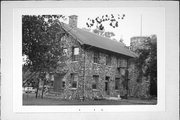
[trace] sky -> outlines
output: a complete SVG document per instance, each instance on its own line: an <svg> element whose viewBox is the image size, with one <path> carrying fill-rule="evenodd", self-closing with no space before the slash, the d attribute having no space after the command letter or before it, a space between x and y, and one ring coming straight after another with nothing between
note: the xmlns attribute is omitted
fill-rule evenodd
<svg viewBox="0 0 180 120"><path fill-rule="evenodd" d="M118 40L121 38L123 39L125 44L128 46L130 45L130 38L136 36L140 36L141 34L141 24L142 26L142 36L149 36L153 34L157 34L157 38L162 39L164 38L165 22L165 12L163 8L157 7L128 7L130 8L124 7L120 7L122 8L63 8L58 10L62 11L58 14L62 14L67 16L72 15L77 15L78 17L78 27L81 28L87 28L86 23L88 18L93 18L107 14L114 14L115 16L119 14L121 14L119 15L125 14L125 15L124 19L119 21L119 27L117 28L113 28L109 26L110 25L105 26L105 30L108 31L116 33L114 38ZM142 23L141 20L141 15L142 17Z"/></svg>

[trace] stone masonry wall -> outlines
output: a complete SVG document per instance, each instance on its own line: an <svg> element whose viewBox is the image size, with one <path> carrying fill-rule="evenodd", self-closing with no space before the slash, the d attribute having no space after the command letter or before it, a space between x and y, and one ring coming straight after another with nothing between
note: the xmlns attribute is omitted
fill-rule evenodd
<svg viewBox="0 0 180 120"><path fill-rule="evenodd" d="M69 35L67 35L62 39L63 45L62 43L63 48L67 48L67 60L65 61L66 65L65 67L69 70L68 71L63 78L62 81L65 81L65 87L61 93L61 97L65 99L78 99L82 97L83 93L83 64L84 66L83 62L83 58L82 53L83 55L83 50L78 42L73 38ZM74 47L78 47L79 49L79 57L78 61L73 61L72 58L72 48ZM72 73L77 73L78 75L78 81L77 88L72 88L72 81L71 74L74 74Z"/></svg>
<svg viewBox="0 0 180 120"><path fill-rule="evenodd" d="M147 98L149 95L149 81L147 77L140 78L142 79L141 81L143 82L137 82L138 76L138 69L136 68L134 63L130 63L129 70L129 80L130 78L129 82L128 87L129 85L129 96L134 97Z"/></svg>
<svg viewBox="0 0 180 120"><path fill-rule="evenodd" d="M123 89L122 81L124 80L121 74L117 72L117 56L111 56L111 64L110 66L106 65L106 56L107 54L101 52L100 55L100 61L98 64L93 62L93 54L94 52L91 48L90 50L86 50L85 68L85 97L90 99L94 97L101 96L105 97L107 96L111 96L116 97L119 95L124 96L125 92L126 92L124 88ZM99 77L98 85L96 90L93 90L92 87L93 75L98 75ZM109 95L106 93L105 88L105 77L107 76L110 78L109 83ZM120 79L119 90L115 90L115 77L119 77Z"/></svg>
<svg viewBox="0 0 180 120"><path fill-rule="evenodd" d="M146 77L138 78L139 73L138 68L136 68L136 66L133 60L131 59L129 62L129 84L128 82L129 90L129 96L134 97L143 98L147 98L149 95L149 79ZM139 81L141 81L142 82L138 82L138 80L138 79L142 79L140 80Z"/></svg>
<svg viewBox="0 0 180 120"><path fill-rule="evenodd" d="M127 66L126 62L122 62L121 60L127 61L127 58L113 54L111 54L111 65L106 65L106 57L107 53L101 50L100 55L99 53L100 58L100 62L98 64L93 61L94 52L98 50L93 50L93 47L89 49L88 50L79 44L78 41L71 37L70 35L66 35L62 40L63 44L62 43L63 48L67 48L67 54L66 54L68 59L65 62L66 66L63 68L67 69L67 72L63 77L62 81L65 81L65 88L60 92L60 96L65 99L82 99L80 98L84 97L87 99L92 99L96 97L105 97L110 96L117 97L118 95L123 96L127 93L127 91L123 85L125 80L123 75L125 70ZM133 68L131 63L129 75L130 82L129 80L129 92L128 94L131 96L139 96L143 93L138 92L136 93L140 89L142 89L141 85L137 84L136 80L137 78L137 74ZM79 47L79 57L78 61L72 61L72 48L76 46L76 47ZM78 86L77 88L73 88L71 87L72 83L71 74L73 73L77 73L78 75ZM99 77L98 83L97 85L97 89L92 89L93 75L98 75ZM105 90L105 84L106 80L105 79L107 75L109 78L109 95ZM115 89L115 81L116 77L120 79L119 83L119 87L116 91ZM118 63L121 63L121 67L120 71L116 70L119 65Z"/></svg>
<svg viewBox="0 0 180 120"><path fill-rule="evenodd" d="M93 99L94 97L101 96L101 97L112 96L116 97L119 95L123 96L126 92L125 88L123 87L122 82L124 79L120 73L117 70L118 57L112 55L111 58L111 64L110 66L106 65L106 56L107 54L101 52L100 55L100 60L99 64L93 62L94 49L85 50L84 52L83 45L82 47L75 39L70 36L66 35L62 40L63 44L62 43L63 48L67 48L67 58L69 58L65 61L66 65L65 68L69 70L68 71L64 76L62 80L63 81L65 81L65 87L60 93L62 98L67 99L79 99L83 97L87 99ZM80 50L79 55L79 60L77 61L72 61L72 49L74 46L79 47ZM72 79L71 78L71 74L73 73L77 73L78 75L78 87L76 88L71 88ZM97 88L98 89L94 90L92 88L93 75L99 75L99 79L98 83ZM109 94L106 93L105 88L105 78L107 75L110 79L109 80ZM118 90L115 90L115 79L116 77L120 78L119 86L120 86ZM85 52L85 62L84 59L84 54ZM122 56L121 59L123 58ZM85 78L85 83L84 81Z"/></svg>

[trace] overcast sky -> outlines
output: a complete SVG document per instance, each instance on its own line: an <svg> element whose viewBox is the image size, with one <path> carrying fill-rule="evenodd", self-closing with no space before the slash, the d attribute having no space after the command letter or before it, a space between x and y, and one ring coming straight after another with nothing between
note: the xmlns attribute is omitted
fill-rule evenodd
<svg viewBox="0 0 180 120"><path fill-rule="evenodd" d="M67 16L72 15L78 15L78 27L81 28L86 27L87 29L86 23L88 18L94 18L98 16L101 16L105 14L115 14L113 15L121 14L119 15L125 14L125 15L124 19L119 21L119 26L118 28L114 28L107 26L105 26L106 31L111 31L115 33L115 38L119 40L121 38L123 38L126 45L129 45L130 43L130 38L134 36L140 36L141 26L141 14L142 16L142 36L148 36L154 34L158 35L157 36L157 38L162 39L164 38L165 22L164 16L165 12L163 8L155 7L128 7L130 8L124 7L120 7L122 8L64 8L59 10L63 13L59 13Z"/></svg>

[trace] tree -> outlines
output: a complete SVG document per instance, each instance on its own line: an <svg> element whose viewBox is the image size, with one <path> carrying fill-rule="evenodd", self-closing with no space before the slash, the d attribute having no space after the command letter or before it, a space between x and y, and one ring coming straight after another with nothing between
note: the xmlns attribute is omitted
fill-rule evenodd
<svg viewBox="0 0 180 120"><path fill-rule="evenodd" d="M148 67L147 72L146 72L148 76L149 74L150 78L150 94L153 95L157 96L157 39L156 35L152 35L151 38L150 49L150 53L148 61L147 59Z"/></svg>
<svg viewBox="0 0 180 120"><path fill-rule="evenodd" d="M99 16L92 19L88 18L88 21L86 23L87 27L90 28L94 26L95 25L98 30L104 30L105 28L104 23L108 23L111 27L115 28L119 26L119 20L123 20L125 16L125 14L122 15L122 17L119 13L118 15L110 14L109 15L107 14L105 15Z"/></svg>
<svg viewBox="0 0 180 120"><path fill-rule="evenodd" d="M124 13L121 17L120 14L115 15L113 14L105 14L107 15L98 16L94 18L90 19L92 18L88 18L87 22L86 23L87 27L90 28L95 27L95 29L93 29L93 32L97 34L108 38L112 38L112 37L116 35L112 32L108 31L105 30L105 25L107 25L107 24L112 27L115 28L117 28L119 25L119 20L123 20L125 16L125 15Z"/></svg>
<svg viewBox="0 0 180 120"><path fill-rule="evenodd" d="M61 39L66 33L62 28L61 23L58 21L61 19L66 20L66 17L62 15L37 15L39 16L32 15L34 16L28 15L23 15L22 18L22 55L27 57L25 58L27 58L24 65L28 66L29 70L32 72L39 73L38 78L36 78L37 87L36 98L38 93L39 85L39 81L40 79L44 81L44 84L46 80L45 75L51 71L57 70L56 69L58 65L58 62L62 56ZM44 88L43 86L42 92L42 96L43 96Z"/></svg>
<svg viewBox="0 0 180 120"><path fill-rule="evenodd" d="M139 72L139 76L138 80L141 80L142 76L149 77L150 81L150 94L152 95L156 95L157 97L157 39L156 35L152 35L147 41L145 41L144 40L143 47L136 50L135 52L139 54L139 57L135 59L136 63L136 67L138 68ZM137 81L139 82L141 81L139 81Z"/></svg>

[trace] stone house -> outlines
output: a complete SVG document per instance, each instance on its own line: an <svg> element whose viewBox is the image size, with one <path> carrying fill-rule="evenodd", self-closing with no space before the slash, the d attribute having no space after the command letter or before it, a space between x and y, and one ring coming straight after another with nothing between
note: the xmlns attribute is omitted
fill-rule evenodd
<svg viewBox="0 0 180 120"><path fill-rule="evenodd" d="M52 90L58 95L66 99L82 99L80 98L92 99L98 97L117 97L118 95L123 96L127 93L125 86L124 88L125 70L128 68L129 64L128 60L137 56L137 55L124 46L122 43L115 41L109 39L95 34L81 29L77 28L77 15L73 15L69 17L69 24L62 23L62 28L68 33L61 39L64 55L68 58L65 62L66 66L63 69L67 71L66 73L62 73L61 70L57 70L51 77L53 76L52 83Z"/></svg>

